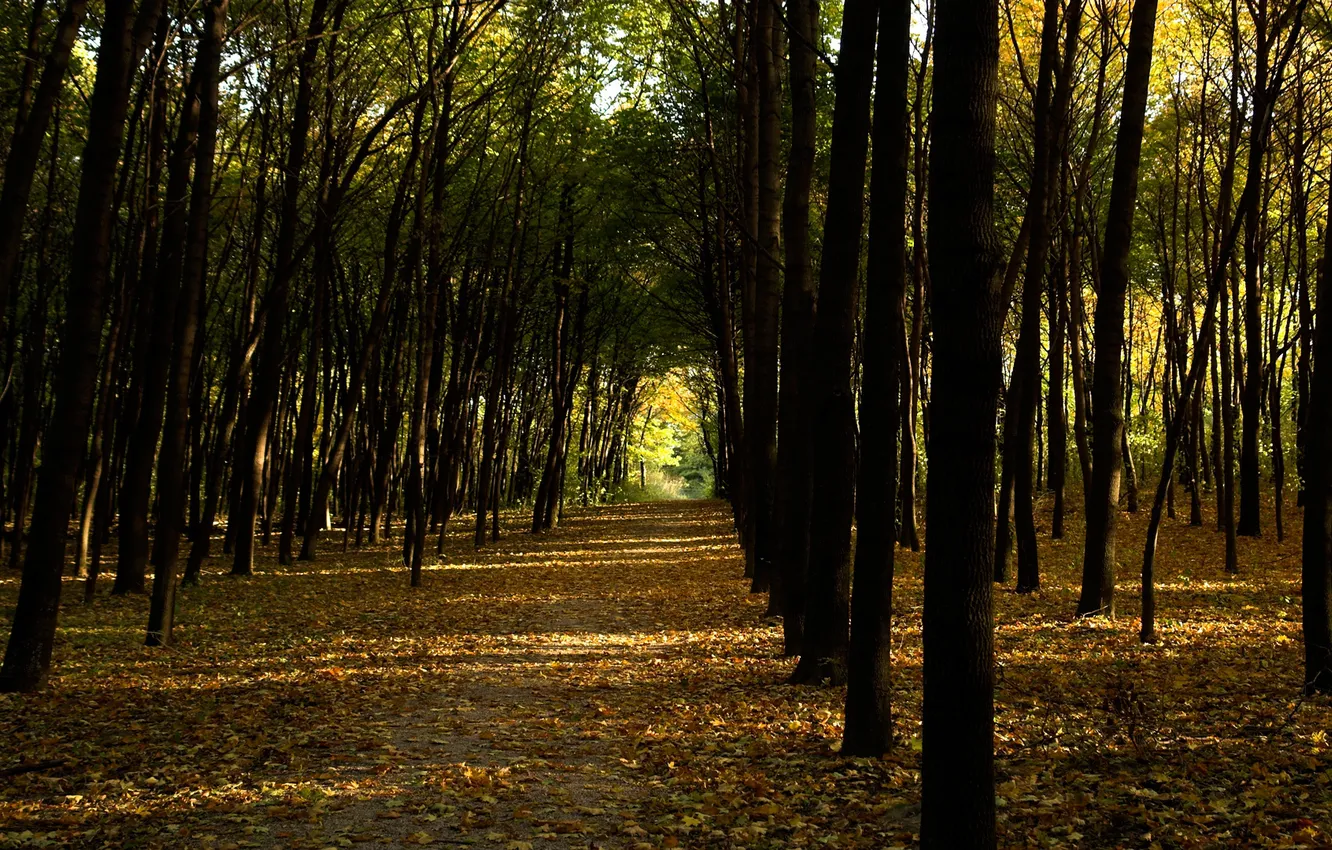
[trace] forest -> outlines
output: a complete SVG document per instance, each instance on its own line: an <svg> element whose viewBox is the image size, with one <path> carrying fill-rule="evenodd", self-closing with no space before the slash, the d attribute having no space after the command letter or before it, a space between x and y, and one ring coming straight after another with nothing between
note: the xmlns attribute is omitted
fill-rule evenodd
<svg viewBox="0 0 1332 850"><path fill-rule="evenodd" d="M661 848L1332 847L1332 327L1318 311L1332 293L1332 8L1315 0L27 0L0 8L0 626L0 847L332 847Z"/></svg>

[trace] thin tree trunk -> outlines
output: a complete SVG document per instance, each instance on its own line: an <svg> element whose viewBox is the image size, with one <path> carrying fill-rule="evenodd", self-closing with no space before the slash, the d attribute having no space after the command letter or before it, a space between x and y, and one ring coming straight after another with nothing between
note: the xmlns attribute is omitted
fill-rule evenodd
<svg viewBox="0 0 1332 850"><path fill-rule="evenodd" d="M781 326L782 349L778 417L779 430L774 519L778 536L774 580L780 584L785 655L794 656L800 653L804 612L804 589L809 553L809 522L812 492L811 444L808 372L815 312L815 293L811 265L809 232L810 196L816 144L816 54L813 46L820 12L818 0L786 0L790 53L791 125L782 220L785 261ZM719 405L719 427L724 413Z"/></svg>
<svg viewBox="0 0 1332 850"><path fill-rule="evenodd" d="M237 529L233 534L233 575L249 575L253 573L254 550L254 526L264 479L264 462L281 380L285 348L284 338L290 285L296 274L296 229L298 225L301 178L308 152L314 66L323 31L328 0L314 0L304 43L297 64L297 92L293 110L292 127L283 177L283 199L275 248L275 277L267 294L260 356L248 402L245 428L235 455L235 474L245 476L235 517L228 517ZM271 524L271 510L265 510L265 528ZM269 486L277 487L275 478Z"/></svg>
<svg viewBox="0 0 1332 850"><path fill-rule="evenodd" d="M880 3L880 12L874 105L868 261L862 380L859 424L869 438L861 442L856 491L857 529L843 752L848 755L878 756L892 748L891 675L892 614L898 462L899 393L904 386L901 369L904 337L904 302L906 281L907 133L911 2Z"/></svg>
<svg viewBox="0 0 1332 850"><path fill-rule="evenodd" d="M790 680L794 683L846 682L850 584L851 527L854 509L856 435L854 400L851 384L852 359L858 296L858 262L863 231L864 182L869 132L877 5L873 0L850 0L844 9L831 142L829 187L811 369L813 400L823 419L823 431L814 443L814 465L805 631L800 660Z"/></svg>
<svg viewBox="0 0 1332 850"><path fill-rule="evenodd" d="M780 28L776 26L776 0L753 0L757 8L757 39L752 48L757 52L758 105L757 172L758 182L756 271L754 284L751 362L746 361L745 394L745 414L748 425L746 446L749 452L750 508L752 513L754 577L750 588L754 592L766 591L771 583L777 538L773 522L775 473L777 458L779 304L781 295L781 271L779 266L781 190L779 172L782 103L779 64L784 53Z"/></svg>
<svg viewBox="0 0 1332 850"><path fill-rule="evenodd" d="M88 5L87 0L67 0L58 22L36 91L31 94L26 109L20 109L5 162L3 185L0 189L0 334L4 331L5 313L10 301L10 286L14 279L24 231L23 224L33 181L38 171L38 162L48 126L63 87L64 78Z"/></svg>
<svg viewBox="0 0 1332 850"><path fill-rule="evenodd" d="M1235 457L1235 432L1234 387L1232 347L1234 343L1229 321L1229 291L1221 294L1220 315L1220 341L1222 414L1222 476L1223 488L1222 525L1225 536L1225 571L1233 575L1238 572L1235 512L1235 481L1234 477ZM1230 275L1228 269L1224 274L1228 280Z"/></svg>
<svg viewBox="0 0 1332 850"><path fill-rule="evenodd" d="M1123 458L1122 451L1123 409L1122 361L1124 346L1125 300L1129 277L1129 263L1146 106L1151 68L1157 6L1157 0L1134 0L1120 124L1101 265L1102 273L1096 308L1096 353L1093 371L1092 430L1092 490L1088 508L1081 595L1077 608L1078 615L1113 615L1119 495Z"/></svg>
<svg viewBox="0 0 1332 850"><path fill-rule="evenodd" d="M177 306L175 344L172 358L165 427L157 474L161 504L158 526L158 546L146 640L147 646L163 646L171 644L176 574L181 532L184 527L184 489L191 383L201 322L200 305L205 303L204 293L214 158L218 126L218 94L222 45L226 34L229 0L210 0L205 7L203 34L197 64L199 107L199 129L186 243L181 297Z"/></svg>

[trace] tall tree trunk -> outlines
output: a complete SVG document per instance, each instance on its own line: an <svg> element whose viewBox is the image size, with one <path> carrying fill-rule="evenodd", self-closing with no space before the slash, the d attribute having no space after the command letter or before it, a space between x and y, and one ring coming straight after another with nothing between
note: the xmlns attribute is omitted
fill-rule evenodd
<svg viewBox="0 0 1332 850"><path fill-rule="evenodd" d="M409 188L413 181L422 146L420 131L427 100L421 97L413 114L411 141L407 163L397 187L386 230L383 273L370 325L366 333L361 350L347 382L340 420L316 484L305 521L301 560L313 561L316 557L318 540L323 527L321 519L325 512L347 449L366 382L388 322L394 291L393 283L398 273L399 238L406 214Z"/></svg>
<svg viewBox="0 0 1332 850"><path fill-rule="evenodd" d="M1238 571L1235 512L1235 433L1234 385L1232 349L1234 345L1229 319L1229 293L1229 286L1220 297L1220 341L1222 416L1222 522L1225 538L1225 569L1228 574L1235 575ZM1230 267L1221 272L1228 281L1231 276Z"/></svg>
<svg viewBox="0 0 1332 850"><path fill-rule="evenodd" d="M315 62L324 29L328 0L313 0L310 21L297 63L297 90L283 179L283 199L275 248L274 277L265 301L261 349L247 407L245 428L235 453L234 474L244 477L236 515L228 518L237 528L233 534L233 575L250 575L253 571L254 549L254 526L264 479L264 459L268 451L268 441L281 381L285 349L285 328L290 285L296 274L296 229L298 225L301 176L307 156L312 107L312 80ZM265 524L271 523L271 510L265 510ZM275 478L269 486L277 487Z"/></svg>
<svg viewBox="0 0 1332 850"><path fill-rule="evenodd" d="M1081 595L1077 608L1078 615L1113 614L1119 493L1122 468L1123 391L1122 376L1125 306L1129 275L1129 263L1156 18L1157 0L1135 0L1127 55L1123 99L1101 265L1102 273L1095 314L1096 344L1092 392L1092 481L1088 508Z"/></svg>
<svg viewBox="0 0 1332 850"><path fill-rule="evenodd" d="M44 206L36 255L36 291L29 304L26 324L22 338L23 363L21 404L13 478L13 534L9 557L10 568L20 569L22 565L23 533L30 505L39 444L48 411L43 403L43 392L47 379L47 338L51 292L53 285L49 252L54 213L60 125L58 119L52 137L50 169L48 173L47 198Z"/></svg>
<svg viewBox="0 0 1332 850"><path fill-rule="evenodd" d="M741 354L746 378L741 403L747 428L738 466L743 466L746 485L745 509L740 526L742 546L746 554L745 578L757 579L755 542L757 517L760 510L757 475L749 430L757 413L752 407L758 395L750 396L749 374L761 372L755 345L757 341L756 297L760 190L759 182L760 110L759 54L765 47L761 42L759 19L763 6L770 6L770 0L743 0L732 5L736 18L732 29L733 71L737 117L738 172L735 176L740 195L741 229L739 247L740 261L737 267L741 298Z"/></svg>
<svg viewBox="0 0 1332 850"><path fill-rule="evenodd" d="M218 126L218 94L222 45L226 32L229 0L210 0L205 7L203 32L196 67L199 108L199 126L181 291L177 307L175 340L168 391L166 420L157 476L161 503L157 533L158 545L146 641L147 646L164 646L170 644L173 621L175 585L181 532L184 527L185 479L191 382L194 370L204 294L214 158Z"/></svg>
<svg viewBox="0 0 1332 850"><path fill-rule="evenodd" d="M1154 616L1155 608L1153 569L1162 510L1167 495L1174 458L1186 423L1191 395L1199 385L1210 355L1212 323L1220 301L1223 314L1229 296L1227 282L1233 272L1232 259L1244 220L1243 209L1262 193L1262 158L1260 154L1249 157L1244 185L1233 222L1223 215L1217 223L1218 238L1209 274L1208 300L1200 327L1193 360L1181 389L1180 398L1168 431L1160 478L1146 535L1143 557L1142 580L1142 597L1143 611L1140 638L1143 643L1155 642ZM1274 69L1268 97L1264 98L1264 108L1255 113L1249 141L1251 147L1264 148L1270 131L1272 106L1286 66L1299 39L1303 15L1307 0L1299 0L1293 8L1289 35ZM1229 407L1229 399L1223 399L1223 404Z"/></svg>
<svg viewBox="0 0 1332 850"><path fill-rule="evenodd" d="M914 194L911 214L912 250L911 264L912 286L912 322L907 347L908 389L903 407L904 414L899 502L901 523L898 542L914 551L919 551L920 547L917 519L917 412L921 399L926 282L928 271L924 222L927 187L927 130L925 110L927 99L927 79L934 29L933 4L929 3L925 10L925 32L914 76L914 96L912 105Z"/></svg>
<svg viewBox="0 0 1332 850"><path fill-rule="evenodd" d="M39 170L37 166L46 132L62 88L65 74L87 9L87 0L68 0L58 21L36 91L30 94L26 109L20 109L5 162L3 185L0 189L0 335L4 330L5 313L10 301L10 286L14 279L24 231L23 224L33 181Z"/></svg>
<svg viewBox="0 0 1332 850"><path fill-rule="evenodd" d="M47 678L57 622L69 518L75 501L78 467L85 453L97 374L110 246L116 176L127 113L131 75L146 47L161 10L161 0L145 0L136 15L131 0L108 0L98 45L97 72L89 105L87 137L81 160L80 186L71 243L80 247L72 255L53 422L45 441L33 519L17 605L0 678L0 692L24 692L38 689Z"/></svg>
<svg viewBox="0 0 1332 850"><path fill-rule="evenodd" d="M987 850L996 846L993 750L993 572L995 419L997 411L1003 313L1000 248L993 220L995 116L998 92L998 4L993 0L951 0L938 6L929 189L931 314L934 337L926 511L925 597L923 619L924 675L921 843L928 850Z"/></svg>
<svg viewBox="0 0 1332 850"><path fill-rule="evenodd" d="M478 548L486 542L487 507L498 509L498 498L492 506L489 501L496 492L500 416L508 367L508 353L514 333L518 295L515 290L520 272L519 244L523 237L528 146L532 121L533 97L529 95L524 108L519 146L517 153L514 205L506 264L497 306L492 361L483 427L483 440L476 495L477 513L474 542Z"/></svg>
<svg viewBox="0 0 1332 850"><path fill-rule="evenodd" d="M754 573L751 591L767 591L772 579L776 533L773 522L774 482L777 456L779 303L781 298L780 239L781 190L779 173L782 104L779 61L784 53L780 29L776 24L776 0L754 0L757 10L757 39L753 47L757 52L758 72L758 185L756 267L753 302L752 362L746 362L745 397L751 492Z"/></svg>
<svg viewBox="0 0 1332 850"><path fill-rule="evenodd" d="M1067 475L1067 440L1068 430L1065 394L1065 356L1066 335L1069 331L1067 301L1069 288L1067 254L1071 247L1060 226L1059 252L1050 271L1049 300L1049 374L1046 417L1049 437L1047 483L1053 493L1051 539L1060 539L1064 536L1065 490ZM1046 242L1055 239L1057 221L1070 218L1072 200L1068 192L1066 164L1069 145L1069 109L1080 42L1084 3L1080 0L1069 3L1065 12L1064 45L1054 88L1049 130L1049 152L1046 157L1047 191L1050 197L1049 210L1056 220L1046 222Z"/></svg>
<svg viewBox="0 0 1332 850"><path fill-rule="evenodd" d="M1294 138L1292 162L1293 174L1293 221L1297 242L1297 260L1296 279L1298 314L1298 351L1295 370L1295 449L1297 490L1296 505L1303 506L1306 475L1305 448L1307 435L1306 424L1306 413L1308 409L1311 353L1315 333L1310 295L1308 244L1308 206L1310 191L1305 175L1306 137L1305 92L1303 69L1299 67L1295 74L1294 105Z"/></svg>
<svg viewBox="0 0 1332 850"><path fill-rule="evenodd" d="M1304 693L1332 694L1332 322L1325 316L1320 318L1314 331L1305 442L1305 487L1301 585L1304 656ZM1317 304L1332 304L1332 221L1331 217L1325 232L1326 243L1321 272L1317 277Z"/></svg>
<svg viewBox="0 0 1332 850"><path fill-rule="evenodd" d="M781 587L785 655L794 656L800 653L804 612L804 587L809 554L809 521L812 494L810 386L808 376L815 311L815 293L811 266L809 233L810 193L815 156L817 118L815 41L819 15L819 0L786 0L790 53L791 125L782 220L785 263L781 318L781 363L778 420L779 438L773 525L778 536L774 577ZM719 425L724 412L719 410Z"/></svg>
<svg viewBox="0 0 1332 850"><path fill-rule="evenodd" d="M829 184L824 243L810 374L815 408L823 415L824 430L814 442L814 467L805 631L800 660L791 682L844 684L847 672L851 530L854 508L856 429L851 373L858 295L858 270L863 229L864 183L870 124L870 102L873 79L875 34L878 11L876 0L850 0L844 8L831 141Z"/></svg>
<svg viewBox="0 0 1332 850"><path fill-rule="evenodd" d="M1014 366L1014 381L1018 386L1013 461L1014 513L1018 563L1018 593L1033 592L1040 587L1034 511L1033 445L1036 435L1036 416L1041 394L1040 358L1042 298L1050 238L1049 211L1053 185L1052 103L1059 46L1059 0L1046 0L1043 18L1038 78L1034 109L1034 148L1032 182L1028 195L1028 217L1031 222L1023 285L1021 328Z"/></svg>
<svg viewBox="0 0 1332 850"><path fill-rule="evenodd" d="M1260 193L1253 196L1241 213L1244 218L1244 297L1245 372L1240 401L1242 416L1242 446L1240 458L1240 502L1236 533L1241 536L1259 536L1261 532L1259 434L1264 381L1263 373L1264 355L1261 308L1261 271L1264 251L1260 225L1260 213L1263 205ZM1273 39L1268 34L1269 25L1266 0L1258 0L1250 6L1254 18L1255 50L1251 107L1256 115L1267 111L1266 99L1272 95L1268 86L1270 51ZM1259 138L1259 144L1251 145L1248 153L1250 169L1263 170L1266 147Z"/></svg>
<svg viewBox="0 0 1332 850"><path fill-rule="evenodd" d="M1058 540L1064 538L1065 502L1065 490L1067 475L1067 422L1065 388L1066 339L1065 334L1065 303L1068 288L1065 257L1058 255L1051 276L1049 291L1050 304L1049 375L1046 416L1049 439L1047 474L1046 481L1052 495L1051 538ZM1061 254L1067 250L1067 245L1061 245Z"/></svg>
<svg viewBox="0 0 1332 850"><path fill-rule="evenodd" d="M856 491L857 529L843 752L849 755L878 756L892 748L893 739L891 704L891 642L898 462L899 394L904 386L901 361L905 343L904 306L906 279L907 133L911 2L905 0L880 4L873 126L873 156L870 187L870 218L860 415L861 430L869 437L861 442Z"/></svg>
<svg viewBox="0 0 1332 850"><path fill-rule="evenodd" d="M406 461L407 467L405 505L404 562L410 572L410 586L416 587L421 585L426 529L425 473L426 457L426 420L429 414L428 395L439 301L439 282L434 275L421 270L422 241L427 238L426 229L434 226L432 217L428 217L424 201L429 169L423 169L417 196L416 230L411 239L406 265L416 284L419 321L414 388L410 413ZM434 150L436 157L443 157L445 137L441 132Z"/></svg>
<svg viewBox="0 0 1332 850"><path fill-rule="evenodd" d="M188 195L195 153L199 119L198 92L199 77L197 64L185 92L169 163L167 186L162 213L163 229L156 265L144 265L148 278L140 281L141 288L153 287L151 321L139 338L147 347L138 415L131 434L120 495L119 548L113 594L140 593L146 591L153 471L163 424L178 299L181 290L187 225Z"/></svg>
<svg viewBox="0 0 1332 850"><path fill-rule="evenodd" d="M574 225L572 219L572 186L566 186L562 193L560 214L563 233L563 247L561 268L552 281L555 299L552 321L551 362L551 404L552 414L549 444L533 510L532 532L537 533L551 527L553 506L558 495L556 488L559 460L565 438L565 430L572 393L572 381L566 386L567 333L566 328L569 291L573 273L574 251Z"/></svg>

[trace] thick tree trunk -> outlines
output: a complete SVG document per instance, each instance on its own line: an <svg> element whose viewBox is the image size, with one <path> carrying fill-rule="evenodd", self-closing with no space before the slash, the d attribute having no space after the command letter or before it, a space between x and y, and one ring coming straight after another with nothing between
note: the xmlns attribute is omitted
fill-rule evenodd
<svg viewBox="0 0 1332 850"><path fill-rule="evenodd" d="M1305 444L1305 464L1306 482L1302 539L1302 576L1301 584L1304 655L1304 693L1332 694L1332 321L1326 315L1318 321L1313 340ZM1326 245L1322 273L1317 276L1317 304L1332 304L1332 221L1331 217L1325 233Z"/></svg>
<svg viewBox="0 0 1332 850"><path fill-rule="evenodd" d="M10 637L0 675L0 692L31 691L40 687L47 677L57 622L68 525L76 494L78 466L85 454L98 363L111 236L115 181L129 98L130 79L154 29L161 7L160 0L144 0L136 16L131 0L109 0L98 45L98 70L89 102L87 140L82 156L80 186L71 243L80 247L72 254L55 408L43 452L29 545Z"/></svg>

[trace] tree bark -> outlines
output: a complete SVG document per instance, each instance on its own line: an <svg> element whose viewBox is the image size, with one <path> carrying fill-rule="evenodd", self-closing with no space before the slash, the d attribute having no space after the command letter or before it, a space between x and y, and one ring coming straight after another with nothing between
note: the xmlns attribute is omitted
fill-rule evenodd
<svg viewBox="0 0 1332 850"><path fill-rule="evenodd" d="M1088 508L1081 595L1076 612L1082 616L1103 614L1113 617L1119 490L1122 471L1123 407L1122 359L1124 346L1125 302L1129 277L1129 261L1157 12L1157 0L1134 0L1119 129L1101 265L1102 273L1095 314L1096 346L1092 393L1092 477Z"/></svg>
<svg viewBox="0 0 1332 850"><path fill-rule="evenodd" d="M776 25L776 0L753 0L757 6L757 39L752 48L757 51L758 73L758 185L756 266L753 302L752 362L747 362L744 388L750 473L754 574L750 590L759 592L769 589L777 540L773 523L775 470L777 458L779 305L781 296L780 243L781 190L779 172L782 103L780 77L780 60L783 53L781 31Z"/></svg>
<svg viewBox="0 0 1332 850"><path fill-rule="evenodd" d="M891 647L898 463L899 394L904 386L902 371L905 335L904 304L906 281L907 134L911 3L907 0L880 3L873 127L873 156L870 187L870 222L859 426L868 437L861 444L856 490L856 544L843 751L846 755L879 756L893 747L891 702Z"/></svg>
<svg viewBox="0 0 1332 850"><path fill-rule="evenodd" d="M283 199L275 248L275 276L266 297L260 357L250 395L243 438L236 448L235 474L245 476L236 516L229 518L235 525L232 575L250 575L253 571L254 547L254 526L264 479L264 461L281 379L285 348L284 336L290 285L296 274L296 229L298 224L301 177L308 151L314 65L323 32L328 0L313 0L305 41L298 59L297 95L293 108L293 120L283 177ZM266 524L271 521L271 511L265 510ZM275 477L269 486L277 487Z"/></svg>
<svg viewBox="0 0 1332 850"><path fill-rule="evenodd" d="M810 388L808 377L815 312L815 293L811 264L809 229L811 185L815 158L817 120L815 35L818 29L819 0L786 0L790 53L791 125L782 220L785 263L782 299L780 383L778 415L779 432L774 517L778 537L774 575L781 593L785 655L794 656L800 653L804 612L804 589L809 553L809 521L812 493Z"/></svg>
<svg viewBox="0 0 1332 850"><path fill-rule="evenodd" d="M1254 194L1241 213L1244 218L1244 294L1243 298L1245 349L1245 372L1240 401L1242 417L1242 448L1240 458L1240 501L1236 533L1240 536L1256 537L1261 535L1259 434L1263 391L1265 380L1263 376L1264 354L1262 325L1260 272L1264 261L1263 241L1260 231L1261 194ZM1267 111L1266 99L1272 95L1268 85L1271 44L1266 0L1258 0L1250 6L1253 15L1255 50L1251 107L1256 115ZM1265 162L1266 144L1251 145L1248 153L1250 170L1256 168L1261 173Z"/></svg>
<svg viewBox="0 0 1332 850"><path fill-rule="evenodd" d="M1003 310L1000 249L994 222L995 118L998 90L998 4L993 0L950 0L938 7L929 190L931 313L935 339L928 452L923 630L924 674L921 844L927 850L987 850L996 846L993 742L993 572L995 419L997 411Z"/></svg>
<svg viewBox="0 0 1332 850"><path fill-rule="evenodd" d="M822 412L826 429L814 443L814 468L805 631L800 660L790 680L794 683L812 684L827 681L835 686L846 683L850 584L851 525L854 511L856 428L851 372L858 294L858 272L864 217L864 182L868 144L877 10L877 0L849 0L844 9L831 142L829 188L811 370L814 409Z"/></svg>
<svg viewBox="0 0 1332 850"><path fill-rule="evenodd" d="M144 593L150 552L149 528L152 499L153 470L163 426L169 368L176 325L176 306L182 286L189 190L196 147L199 115L198 98L198 75L197 67L186 89L168 167L167 187L162 208L162 236L156 264L143 267L147 277L139 282L142 289L153 288L151 321L138 340L147 346L138 416L132 429L120 495L119 549L112 594Z"/></svg>
<svg viewBox="0 0 1332 850"><path fill-rule="evenodd" d="M1305 486L1301 584L1304 655L1304 693L1332 694L1332 321L1325 315L1317 323L1312 344L1312 367L1309 380L1309 404L1305 426ZM1325 233L1326 244L1321 273L1317 277L1317 304L1332 304L1332 221L1331 217Z"/></svg>
<svg viewBox="0 0 1332 850"><path fill-rule="evenodd" d="M57 23L50 51L46 57L39 83L25 110L20 110L5 162L3 185L0 189L0 334L4 331L5 312L10 302L10 287L14 277L24 232L23 224L33 181L39 170L37 166L46 132L62 88L65 75L80 28L87 11L87 0L68 0Z"/></svg>
<svg viewBox="0 0 1332 850"><path fill-rule="evenodd" d="M0 675L0 692L24 692L40 689L48 674L58 617L68 524L76 496L78 466L85 454L99 354L112 225L115 182L128 107L130 79L152 33L161 9L161 0L145 0L136 15L131 0L110 0L106 6L97 54L98 69L89 104L87 139L82 156L79 192L71 243L80 247L72 255L53 421L45 443L29 543L10 637Z"/></svg>
<svg viewBox="0 0 1332 850"><path fill-rule="evenodd" d="M181 291L175 318L176 329L167 399L167 413L157 475L160 501L157 554L146 640L148 646L169 646L174 618L174 598L181 531L185 528L185 478L191 385L201 324L200 306L204 301L205 273L208 243L208 227L212 196L213 166L218 131L218 94L222 45L226 35L229 0L210 0L205 7L203 34L196 65L199 123Z"/></svg>

